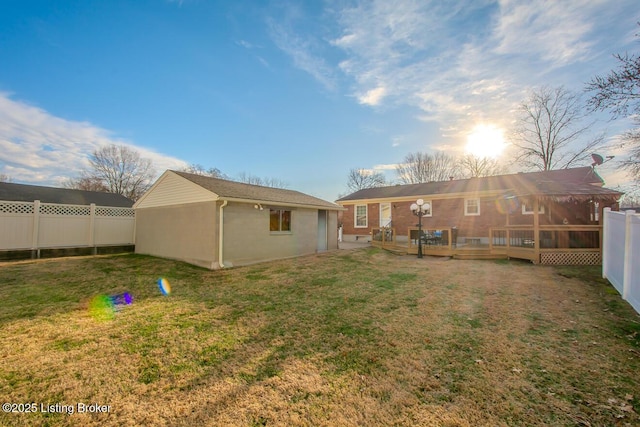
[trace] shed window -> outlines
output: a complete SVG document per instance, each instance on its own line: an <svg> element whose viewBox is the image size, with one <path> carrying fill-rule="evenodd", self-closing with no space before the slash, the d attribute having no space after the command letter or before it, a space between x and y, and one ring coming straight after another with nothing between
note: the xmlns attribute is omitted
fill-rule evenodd
<svg viewBox="0 0 640 427"><path fill-rule="evenodd" d="M465 215L470 216L475 216L480 215L480 199L476 198L474 199L465 199Z"/></svg>
<svg viewBox="0 0 640 427"><path fill-rule="evenodd" d="M291 210L271 209L270 212L270 232L291 232Z"/></svg>
<svg viewBox="0 0 640 427"><path fill-rule="evenodd" d="M368 224L367 211L367 205L356 205L355 208L355 227L364 228L366 228Z"/></svg>

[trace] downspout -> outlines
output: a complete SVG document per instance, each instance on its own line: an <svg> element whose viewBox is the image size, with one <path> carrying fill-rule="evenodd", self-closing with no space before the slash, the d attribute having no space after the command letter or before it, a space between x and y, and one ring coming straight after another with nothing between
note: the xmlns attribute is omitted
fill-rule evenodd
<svg viewBox="0 0 640 427"><path fill-rule="evenodd" d="M223 258L223 241L224 243L223 233L224 219L223 208L228 204L228 200L224 200L219 209L219 267L224 269Z"/></svg>

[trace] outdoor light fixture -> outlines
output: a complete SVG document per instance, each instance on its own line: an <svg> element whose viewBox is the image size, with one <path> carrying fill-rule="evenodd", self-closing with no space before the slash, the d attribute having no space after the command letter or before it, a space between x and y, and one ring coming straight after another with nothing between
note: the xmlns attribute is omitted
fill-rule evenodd
<svg viewBox="0 0 640 427"><path fill-rule="evenodd" d="M254 210L255 209L262 211L263 210L263 206L260 204L255 204L254 206Z"/></svg>
<svg viewBox="0 0 640 427"><path fill-rule="evenodd" d="M422 249L422 239L421 218L427 215L431 207L429 203L425 203L423 199L419 199L409 207L414 215L418 216L419 221L418 226L418 258L423 258Z"/></svg>

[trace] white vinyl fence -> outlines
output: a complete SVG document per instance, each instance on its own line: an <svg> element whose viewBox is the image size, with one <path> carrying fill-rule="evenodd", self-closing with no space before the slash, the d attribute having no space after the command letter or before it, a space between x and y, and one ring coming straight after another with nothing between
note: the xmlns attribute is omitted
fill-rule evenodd
<svg viewBox="0 0 640 427"><path fill-rule="evenodd" d="M73 205L42 203L37 200L33 202L0 201L0 251L9 250L36 250L49 248L94 247L103 246L134 245L135 221L133 208L105 207L92 205Z"/></svg>
<svg viewBox="0 0 640 427"><path fill-rule="evenodd" d="M636 311L640 314L640 214L635 214L635 211L617 212L604 208L603 243L603 277L609 280L622 296L626 300L631 304Z"/></svg>

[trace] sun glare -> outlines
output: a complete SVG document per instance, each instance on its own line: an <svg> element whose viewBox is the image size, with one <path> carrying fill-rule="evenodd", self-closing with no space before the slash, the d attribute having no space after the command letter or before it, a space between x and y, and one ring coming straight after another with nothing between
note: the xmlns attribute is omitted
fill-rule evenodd
<svg viewBox="0 0 640 427"><path fill-rule="evenodd" d="M499 156L506 146L503 134L503 130L493 125L477 125L468 136L467 139L466 152L479 157L490 157L494 158Z"/></svg>

